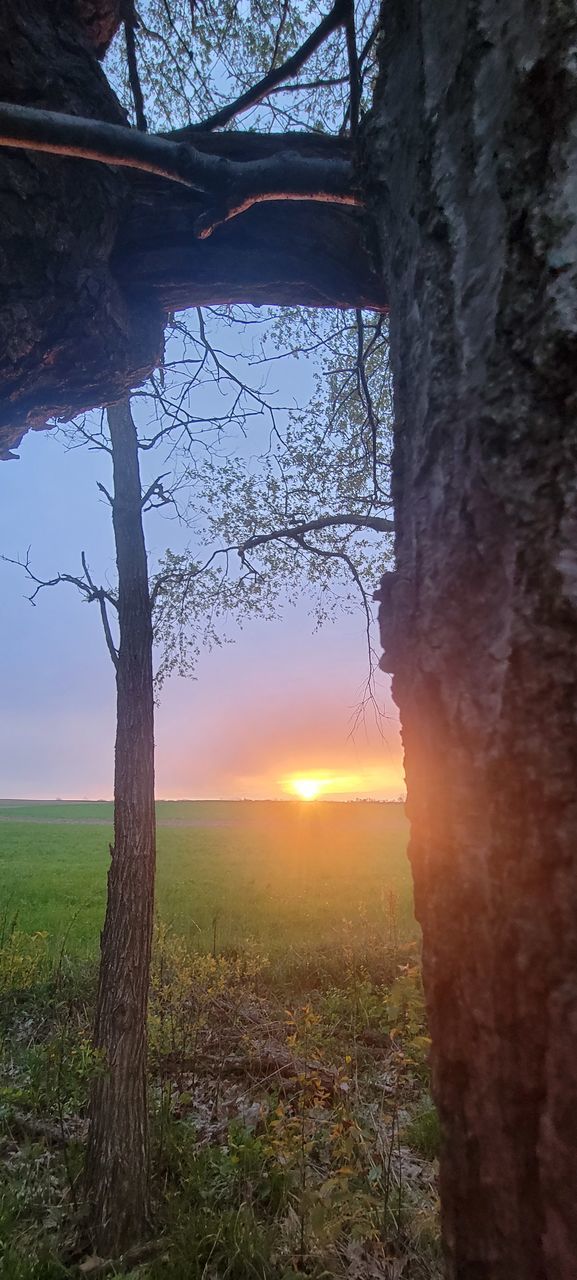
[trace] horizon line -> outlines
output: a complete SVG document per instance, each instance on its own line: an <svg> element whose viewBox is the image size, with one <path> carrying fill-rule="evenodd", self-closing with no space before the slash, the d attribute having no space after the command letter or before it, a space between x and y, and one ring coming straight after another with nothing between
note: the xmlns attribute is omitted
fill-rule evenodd
<svg viewBox="0 0 577 1280"><path fill-rule="evenodd" d="M288 803L292 804L347 803L405 803L405 797L401 795L389 798L361 795L341 796L317 796L314 801L300 799L296 796L249 797L245 796L227 797L220 796L200 797L191 797L185 796L174 798L155 796L155 803L177 804L181 803ZM95 798L83 797L51 797L13 796L11 797L0 797L0 805L5 804L114 804L114 797L99 797Z"/></svg>

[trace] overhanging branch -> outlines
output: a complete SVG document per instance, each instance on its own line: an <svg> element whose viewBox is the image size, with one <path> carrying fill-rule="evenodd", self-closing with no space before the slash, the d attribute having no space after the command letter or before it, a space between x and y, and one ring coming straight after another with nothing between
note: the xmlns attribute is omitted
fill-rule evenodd
<svg viewBox="0 0 577 1280"><path fill-rule="evenodd" d="M51 163L29 151L31 170L37 175L39 208L50 211L50 235L40 216L34 221L23 198L21 220L11 206L0 227L0 248L15 269L9 360L5 343L4 397L0 413L0 457L10 456L28 426L38 427L52 417L69 419L86 410L118 399L147 376L159 356L164 315L194 306L228 304L356 308L387 311L389 294L382 273L374 228L355 188L355 148L350 139L294 132L274 135L234 132L194 134L190 143L198 164L195 171L196 188L164 177L176 154L191 159L186 146L120 126L103 126L123 166L117 189L109 152L93 168L92 183L99 195L92 218L88 199L80 209L71 197L76 179L75 164ZM0 165L6 190L21 171L21 153L11 146L33 147L28 131L31 117L27 109L10 107L0 119ZM237 199L244 200L246 183L253 203L241 217L229 217ZM226 220L205 240L194 233L202 216L209 231L223 216ZM107 228L100 255L93 256L98 220ZM73 260L64 262L62 228L75 248ZM48 141L49 149L62 153L62 138L57 130ZM84 137L84 119L69 115L67 122ZM59 119L49 112L39 116L54 129ZM261 201L263 171L268 177L268 199ZM93 267L97 285L89 291L85 282ZM88 120L86 124L102 138L100 121ZM306 180L290 190L286 175ZM43 275L31 266L40 261L47 264ZM18 303L19 290L27 305L26 317ZM31 349L30 315L36 317ZM321 191L319 174L331 176ZM83 228L91 228L85 250ZM353 203L337 203L340 194ZM55 193L60 201L56 218Z"/></svg>
<svg viewBox="0 0 577 1280"><path fill-rule="evenodd" d="M296 150L287 150L255 160L238 161L203 152L190 144L100 121L0 102L0 147L20 148L140 170L187 187L204 201L206 206L198 216L194 230L201 239L209 236L214 227L239 215L255 204L270 201L298 200L350 206L360 206L361 199L353 180L353 170L350 161L340 158L304 157Z"/></svg>
<svg viewBox="0 0 577 1280"><path fill-rule="evenodd" d="M192 188L202 194L207 189L199 174L193 175L194 162L190 162L190 147L170 142L164 138L102 121L2 102L0 106L0 147L18 148L89 160L110 165L138 169Z"/></svg>

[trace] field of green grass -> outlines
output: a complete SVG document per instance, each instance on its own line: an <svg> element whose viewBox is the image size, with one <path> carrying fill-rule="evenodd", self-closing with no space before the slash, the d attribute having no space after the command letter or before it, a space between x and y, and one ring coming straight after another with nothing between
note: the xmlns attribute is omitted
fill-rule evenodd
<svg viewBox="0 0 577 1280"><path fill-rule="evenodd" d="M407 825L402 806L370 802L159 802L157 917L202 950L235 948L253 940L271 955L340 942L350 934L381 932L382 940L394 941L415 937L410 870L406 857ZM65 938L68 954L88 957L96 954L105 901L109 843L112 838L112 806L108 803L11 803L0 803L0 921L25 933L46 932L50 948L60 949Z"/></svg>
<svg viewBox="0 0 577 1280"><path fill-rule="evenodd" d="M435 1159L439 1144L438 1121L428 1093L428 1042L402 805L292 802L159 802L157 919L148 1015L148 1067L154 1248L131 1270L122 1262L126 1280L351 1280L362 1274L381 1280L441 1280ZM92 1048L95 984L112 826L110 803L0 803L0 1197L0 1275L3 1280L71 1280L95 1264L82 1195L90 1085L103 1064ZM94 1274L120 1274L113 1259Z"/></svg>

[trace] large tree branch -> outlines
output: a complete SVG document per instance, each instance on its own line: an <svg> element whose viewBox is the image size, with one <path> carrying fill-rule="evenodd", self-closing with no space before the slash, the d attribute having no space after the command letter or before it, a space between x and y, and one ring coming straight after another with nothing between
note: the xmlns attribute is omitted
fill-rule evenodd
<svg viewBox="0 0 577 1280"><path fill-rule="evenodd" d="M146 173L129 173L133 198L118 238L113 263L115 273L128 293L152 294L164 309L179 310L190 306L229 303L327 307L359 307L386 312L387 294L375 249L372 226L362 207L294 200L254 205L244 216L219 227L211 237L200 242L192 230L202 208L201 199L177 184L167 184ZM193 138L195 149L242 164L273 159L282 173L285 154L297 152L303 160L344 162L354 166L355 151L350 139L306 134L266 135L239 133L196 134Z"/></svg>
<svg viewBox="0 0 577 1280"><path fill-rule="evenodd" d="M231 553L236 553L254 576L260 576L260 572L246 560L246 556L249 551L275 541L294 542L309 552L328 559L339 559L348 566L366 604L369 598L363 586L357 569L343 548L329 548L306 542L306 534L331 528L350 527L354 530L367 530L383 533L394 533L394 522L390 519L373 515L361 515L354 513L337 513L283 527L279 527L264 534L254 535L242 542L229 544L214 550L203 564L187 565L185 569L179 568L160 574L151 591L151 601L154 606L159 596L167 587L183 586L188 591L193 580L207 571L220 556L228 559Z"/></svg>
<svg viewBox="0 0 577 1280"><path fill-rule="evenodd" d="M179 182L201 193L207 189L201 172L194 173L194 159L188 146L171 142L165 138L147 134L129 127L77 116L3 102L0 105L0 147L16 148L49 153L64 157L80 158L115 166L139 169L174 182Z"/></svg>
<svg viewBox="0 0 577 1280"><path fill-rule="evenodd" d="M52 417L68 420L87 409L116 401L144 380L160 358L166 312L193 306L225 303L386 309L388 299L377 255L372 225L358 197L354 150L349 140L295 133L266 137L248 133L191 133L187 138L155 137L130 129L91 51L102 49L126 11L124 0L72 0L56 7L43 0L9 0L0 7L0 33L7 56L2 60L0 98L7 102L0 128L0 258L3 263L0 320L0 458L9 457L27 428L40 428ZM52 108L65 113L66 137ZM44 114L29 110L27 103L51 109ZM195 233L217 227L207 240Z"/></svg>
<svg viewBox="0 0 577 1280"><path fill-rule="evenodd" d="M285 148L279 153L253 160L237 161L205 153L186 142L178 142L104 122L0 102L0 146L43 152L140 170L185 186L208 200L208 206L199 213L194 229L201 239L210 235L214 227L239 215L255 204L270 201L296 200L355 206L361 203L359 192L355 188L350 161L337 157L313 159Z"/></svg>
<svg viewBox="0 0 577 1280"><path fill-rule="evenodd" d="M200 305L241 304L365 308L386 311L388 299L369 218L361 205L331 203L340 193L326 184L321 199L306 199L306 191L286 181L289 170L318 184L318 174L347 175L345 198L357 199L354 177L355 151L350 139L308 134L195 133L191 147L116 125L98 164L75 163L29 150L25 166L21 160L31 116L11 107L9 137L5 117L5 148L0 147L1 190L0 251L7 266L3 283L3 357L0 350L0 457L8 457L28 427L40 427L50 416L68 420L87 409L112 402L143 381L160 356L165 313ZM241 217L230 220L230 195L243 201L248 183L250 198L265 194L272 198L254 204ZM223 216L228 219L203 241L195 234L199 219L211 205L208 229ZM176 154L188 181L192 181L191 154L194 158L194 187L166 178L167 165L173 172ZM87 144L83 116L67 117L79 145ZM43 140L62 151L57 116L46 114L54 135ZM19 192L21 216L15 216L12 188ZM36 194L35 215L26 193L28 183ZM86 124L103 137L100 119ZM115 171L109 164L116 157L125 166ZM268 173L268 193L259 180ZM47 264L44 274L38 272L38 262Z"/></svg>

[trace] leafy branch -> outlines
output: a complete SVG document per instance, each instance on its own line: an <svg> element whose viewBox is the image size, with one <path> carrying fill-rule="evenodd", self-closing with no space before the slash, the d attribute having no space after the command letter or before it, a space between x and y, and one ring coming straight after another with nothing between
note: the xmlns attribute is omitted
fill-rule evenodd
<svg viewBox="0 0 577 1280"><path fill-rule="evenodd" d="M330 35L341 26L345 26L350 22L351 0L335 0L334 6L298 50L287 59L278 67L274 67L257 83L237 97L234 101L192 127L192 131L209 131L222 128L237 116L260 102L272 91L280 85L296 76L302 67Z"/></svg>
<svg viewBox="0 0 577 1280"><path fill-rule="evenodd" d="M373 531L390 533L394 532L394 522L390 519L373 515L361 515L354 513L340 513L335 515L324 516L288 527L276 529L265 534L254 535L242 544L242 550L247 551L275 540L284 539L300 541L305 534L326 529L349 526L356 530L364 529Z"/></svg>

